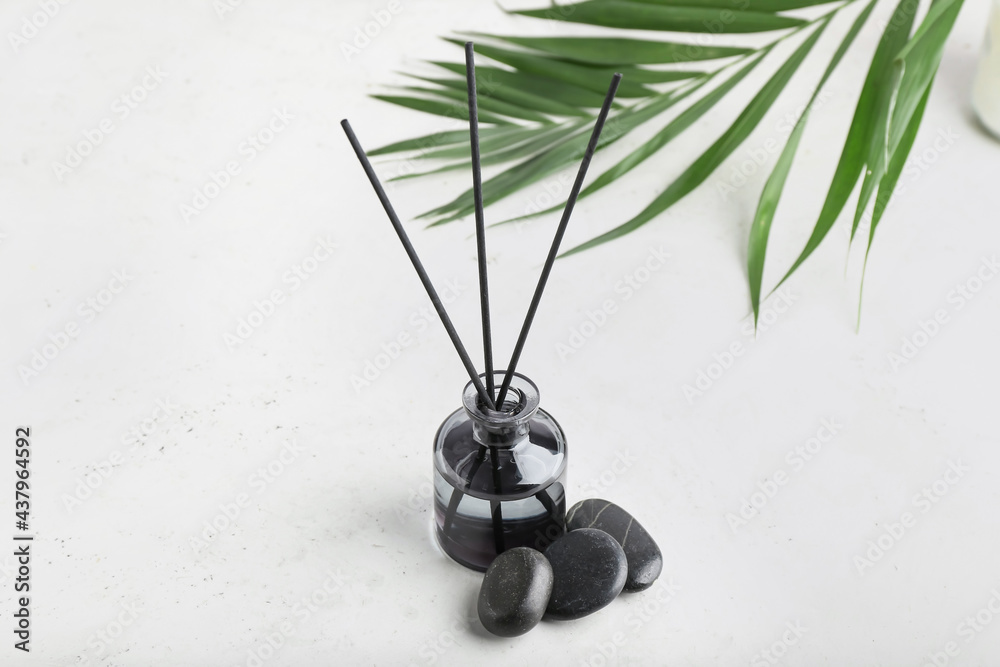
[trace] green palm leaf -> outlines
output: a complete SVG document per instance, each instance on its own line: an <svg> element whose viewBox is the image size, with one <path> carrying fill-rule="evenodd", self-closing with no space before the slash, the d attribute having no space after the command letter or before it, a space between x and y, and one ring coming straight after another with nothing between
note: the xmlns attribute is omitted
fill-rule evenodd
<svg viewBox="0 0 1000 667"><path fill-rule="evenodd" d="M437 115L468 121L468 107L461 104L447 101L400 95L373 95L374 98L416 110ZM513 121L491 113L486 110L478 114L480 122L501 125L512 125Z"/></svg>
<svg viewBox="0 0 1000 667"><path fill-rule="evenodd" d="M570 255L596 246L634 231L654 218L695 189L741 144L758 124L815 44L829 23L827 17L768 81L742 112L733 125L659 196L641 212L630 220L599 236L569 250L563 255Z"/></svg>
<svg viewBox="0 0 1000 667"><path fill-rule="evenodd" d="M625 76L629 76L629 81L623 80L618 88L617 98L631 98L644 97L654 94L652 90L636 82L638 69L620 68L596 68L553 59L543 56L501 48L484 44L476 45L476 52L522 71L550 78L572 84L601 95L606 92L606 83L615 72L620 72ZM462 41L449 39L449 41L461 46ZM599 98L597 102L598 107L603 98Z"/></svg>
<svg viewBox="0 0 1000 667"><path fill-rule="evenodd" d="M559 79L533 73L522 69L512 71L493 67L476 65L477 87L482 93L491 94L496 89L516 89L578 108L584 115L588 115L586 109L600 106L601 98L597 97L595 102L594 90L582 87ZM465 76L465 65L461 63L450 63L434 61L433 64L460 75ZM482 52L482 47L477 46L477 51Z"/></svg>
<svg viewBox="0 0 1000 667"><path fill-rule="evenodd" d="M585 131L572 136L546 152L542 152L506 171L483 182L483 196L485 205L494 203L542 179L579 160L583 155L590 133ZM647 121L670 108L689 94L690 89L660 96L644 106L622 110L608 120L598 144L599 148L609 145ZM473 212L473 193L471 188L451 202L435 209L421 214L420 218L440 218L432 224L435 226L463 218Z"/></svg>
<svg viewBox="0 0 1000 667"><path fill-rule="evenodd" d="M742 11L749 10L759 12L772 12L793 10L825 4L829 4L836 0L741 0L737 2L730 0L631 0L637 2L662 5L711 8L734 11Z"/></svg>
<svg viewBox="0 0 1000 667"><path fill-rule="evenodd" d="M934 0L929 11L911 40L899 53L894 64L900 71L900 83L893 105L893 116L888 139L888 152L894 151L904 134L909 131L909 120L921 104L925 92L932 83L942 56L945 42L963 4L962 0Z"/></svg>
<svg viewBox="0 0 1000 667"><path fill-rule="evenodd" d="M717 7L698 7L638 2L623 0L590 0L576 4L545 9L516 11L511 13L530 17L543 18L615 28L654 30L668 30L678 32L713 33L749 33L770 31L796 27L803 24L804 20L768 12L746 11L730 12L724 17Z"/></svg>
<svg viewBox="0 0 1000 667"><path fill-rule="evenodd" d="M517 126L513 127L507 126L495 128L480 128L481 152L486 155L493 155L498 152L519 148L525 151L525 155L532 153L531 146L536 138L547 133L557 131L561 126L548 125L543 128L534 126L530 127ZM426 150L415 157L420 160L446 160L471 158L468 132L464 131L465 137L463 142L438 148ZM485 130L491 130L490 135L486 134Z"/></svg>
<svg viewBox="0 0 1000 667"><path fill-rule="evenodd" d="M468 142L468 130L455 130L435 133L386 145L368 152L369 157L403 152L418 151L425 151L435 147L448 146ZM508 128L482 128L481 133L484 142L488 138L505 136L520 131L521 128Z"/></svg>
<svg viewBox="0 0 1000 667"><path fill-rule="evenodd" d="M512 104L494 98L488 95L482 95L479 100L478 108L481 115L484 111L497 117L505 116L516 119L545 123L552 122L546 115ZM421 93L430 97L439 97L462 103L466 100L466 92L449 87L437 88L429 88L417 86L405 86L401 89L411 92Z"/></svg>
<svg viewBox="0 0 1000 667"><path fill-rule="evenodd" d="M723 83L699 100L669 123L650 139L614 166L603 173L589 185L581 191L578 199L582 199L609 185L656 153L698 120L748 75L764 59L765 51L755 55L739 70ZM546 214L563 208L561 202L548 209L511 219L497 224L503 224ZM704 85L707 80L698 85Z"/></svg>
<svg viewBox="0 0 1000 667"><path fill-rule="evenodd" d="M606 38L584 37L530 37L502 36L480 33L470 33L471 35L511 43L531 50L543 52L559 58L585 64L612 66L618 65L667 64L692 62L718 59L746 54L754 50L745 47L705 46L673 42L613 37Z"/></svg>
<svg viewBox="0 0 1000 667"><path fill-rule="evenodd" d="M760 123L838 14L860 0L584 0L570 4L508 13L558 24L581 23L597 26L598 35L582 37L537 32L532 36L474 33L482 65L477 66L483 164L496 170L483 183L484 203L489 207L576 162L584 151L590 126L613 71L625 75L599 148L606 147L645 124L664 118L659 129L583 189L581 198L608 189L744 88L738 85L765 61L774 58L780 43L803 34L802 43L781 61L727 130L657 195L643 202L639 213L603 234L563 254L573 254L635 231L684 198L719 168ZM840 39L762 190L748 238L747 270L750 300L756 318L760 304L767 245L783 191L817 97L881 1L894 8L875 51L837 165L809 239L778 285L788 279L822 242L862 180L851 226L852 241L867 210L875 200L865 259L919 127L944 46L963 0L864 0L863 8ZM432 61L449 76L414 75L424 83L404 95L376 95L383 101L455 119L466 119L464 62ZM376 155L407 154L427 168L399 178L423 177L469 167L468 134L460 129L397 142L372 152ZM474 211L471 189L419 216L434 226L465 218ZM775 33L770 40L753 47L732 43L727 33ZM532 218L561 208L561 202L554 207L527 206L524 214L503 222ZM916 32L910 35L922 5L930 5ZM709 34L713 37L679 38L684 32ZM655 31L671 32L671 39L653 39ZM829 6L819 17L813 7ZM460 38L445 38L462 46Z"/></svg>
<svg viewBox="0 0 1000 667"><path fill-rule="evenodd" d="M748 244L748 277L755 328L758 317L764 264L771 225L786 181L812 108L821 91L868 19L875 7L877 0L871 0L857 17L828 64L802 114L799 118L763 190L751 228Z"/></svg>
<svg viewBox="0 0 1000 667"><path fill-rule="evenodd" d="M590 117L587 111L549 97L545 97L510 86L505 86L487 80L477 74L477 81L483 80L483 85L478 86L483 92L478 98L490 98L517 106L529 111L534 111L554 116L561 116ZM420 76L415 78L459 91L462 96L466 94L466 79L425 77Z"/></svg>
<svg viewBox="0 0 1000 667"><path fill-rule="evenodd" d="M885 124L885 133L882 141L885 150L884 167L878 170L879 177L878 192L872 217L862 273L861 289L863 290L865 270L875 233L914 142L943 52L944 44L961 8L962 0L935 0L914 36L898 54L894 63L894 78L898 83L891 108L891 119ZM861 299L859 296L859 322Z"/></svg>
<svg viewBox="0 0 1000 667"><path fill-rule="evenodd" d="M861 307L864 282L868 258L874 238L875 231L888 205L916 137L931 89L929 84L912 114L905 131L901 136L897 148L893 153L879 185L869 230L869 236L864 259L864 265L859 293L858 312L858 320L860 324Z"/></svg>
<svg viewBox="0 0 1000 667"><path fill-rule="evenodd" d="M910 119L897 147L893 152L892 157L880 184L869 229L869 239L866 251L866 259L872 243L876 229L889 202L916 137L932 87L928 85Z"/></svg>
<svg viewBox="0 0 1000 667"><path fill-rule="evenodd" d="M913 0L900 0L883 34L875 53L858 102L850 129L827 196L811 235L797 259L779 282L778 287L805 261L824 239L841 212L854 188L871 152L877 119L876 113L879 102L880 86L888 86L892 61L899 47L908 36L913 17L907 13ZM852 228L852 238L856 228L856 224Z"/></svg>
<svg viewBox="0 0 1000 667"><path fill-rule="evenodd" d="M866 163L867 167L852 226L851 239L855 235L859 222L884 173L888 156L887 136L892 105L901 76L901 69L895 64L894 57L908 41L918 4L917 0L901 0L887 26L881 43L874 60L869 80L873 86L870 91L873 96Z"/></svg>
<svg viewBox="0 0 1000 667"><path fill-rule="evenodd" d="M557 126L551 126L546 130L532 132L530 141L523 142L506 147L501 150L492 151L481 159L481 165L488 166L504 163L523 158L536 152L544 150L561 142L584 127L584 123L576 122ZM393 181L411 178L460 169L468 171L471 167L471 151L468 145L464 145L458 150L463 150L463 160L440 167L431 171L398 176L391 179Z"/></svg>

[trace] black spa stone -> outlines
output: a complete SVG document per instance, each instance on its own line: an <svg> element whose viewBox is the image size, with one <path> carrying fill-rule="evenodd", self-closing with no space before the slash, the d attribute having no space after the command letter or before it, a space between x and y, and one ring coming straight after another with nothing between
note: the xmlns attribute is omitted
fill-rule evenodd
<svg viewBox="0 0 1000 667"><path fill-rule="evenodd" d="M621 592L626 581L627 561L621 546L607 533L593 529L582 529L570 532L559 538L546 549L545 555L552 567L554 578L552 593L546 611L546 617L556 620L572 620L588 615L610 604Z"/></svg>
<svg viewBox="0 0 1000 667"><path fill-rule="evenodd" d="M519 547L503 552L494 559L488 568L482 584L478 600L478 613L483 626L492 634L505 637L519 636L528 632L541 620L547 606L553 586L553 571L548 561L539 551L526 547Z"/></svg>
<svg viewBox="0 0 1000 667"><path fill-rule="evenodd" d="M600 499L587 499L576 504L566 513L567 530L598 529L612 536L622 548L628 561L628 571L625 587L627 591L639 591L650 587L661 573L663 565L662 555L657 545L650 535L630 514L620 507L608 501Z"/></svg>

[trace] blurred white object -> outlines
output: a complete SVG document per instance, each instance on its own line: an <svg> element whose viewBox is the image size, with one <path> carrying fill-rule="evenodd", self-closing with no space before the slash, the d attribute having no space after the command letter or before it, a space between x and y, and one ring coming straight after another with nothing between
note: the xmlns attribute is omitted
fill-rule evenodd
<svg viewBox="0 0 1000 667"><path fill-rule="evenodd" d="M1000 138L1000 0L993 0L991 15L983 54L980 61L974 85L973 96L973 107L984 125L993 133Z"/></svg>

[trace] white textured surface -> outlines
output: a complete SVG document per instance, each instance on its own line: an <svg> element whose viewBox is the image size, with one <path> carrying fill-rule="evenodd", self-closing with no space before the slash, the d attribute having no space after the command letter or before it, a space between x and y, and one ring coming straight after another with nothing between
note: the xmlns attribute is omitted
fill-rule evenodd
<svg viewBox="0 0 1000 667"><path fill-rule="evenodd" d="M598 614L570 624L546 623L516 641L485 637L470 618L480 577L444 559L430 541L428 485L433 431L459 401L464 373L429 306L337 124L347 115L367 148L442 128L442 120L366 98L422 58L462 56L436 37L449 29L541 30L542 24L505 17L488 1L402 0L402 11L349 63L340 49L383 3L248 0L220 19L209 2L69 2L19 50L1 49L0 273L3 295L2 433L11 446L16 424L33 427L34 650L27 660L3 640L2 664L243 665L273 636L282 640L266 665L603 664L602 649L622 665L765 665L762 655L796 622L807 629L781 659L787 665L921 665L953 640L959 652L951 664L994 665L1000 660L1000 619L974 632L964 623L1000 591L997 386L1000 279L960 304L954 291L1000 251L996 188L1000 149L973 121L968 99L988 12L987 2L968 0L950 42L914 153L926 156L903 174L904 190L883 221L869 267L862 330L854 332L859 254L847 258L846 219L788 285L790 305L755 341L744 333L748 304L744 274L746 233L765 171L724 200L718 187L756 150L786 135L780 120L803 102L825 61L813 58L751 139L706 184L667 214L623 240L557 264L519 368L541 386L543 405L559 419L571 439L570 501L601 495L633 511L661 544L675 589L624 597ZM832 80L828 99L813 117L774 230L766 285L772 285L806 240L834 166L879 29L873 21ZM566 243L582 241L636 211L734 118L750 87L611 192L579 204ZM492 233L489 240L497 357L508 355L554 225L549 219ZM413 239L438 284L459 283L450 311L478 359L475 249L469 223L426 232L412 224ZM466 173L394 187L393 202L406 220L468 186ZM240 172L206 210L185 224L178 209L231 161ZM61 182L51 165L107 117L113 131ZM853 560L907 511L916 521L880 560L860 574ZM370 386L355 392L351 378L404 331L414 340ZM784 472L788 482L735 533L725 520L758 486ZM563 361L556 349L608 298L618 309L578 352ZM736 342L744 352L703 395L688 402L682 389ZM283 301L245 343L231 350L223 338L277 289ZM948 320L910 362L894 370L889 358L940 309ZM25 385L17 368L72 323L77 336ZM629 297L615 286L660 247L671 259ZM802 468L785 455L815 435L825 418L843 426ZM196 553L190 541L243 493L248 501L228 527ZM269 124L275 109L294 115L270 145L256 153L240 144ZM115 100L141 83L147 66L165 73L127 118ZM913 501L958 461L970 469L934 504ZM132 278L99 314L83 309L123 268ZM5 35L39 8L34 1L16 0L0 9ZM294 272L327 236L339 247L303 281ZM10 627L12 557L6 556L0 605ZM71 510L65 502L88 474L98 488ZM593 163L597 171L644 138L639 132ZM2 508L11 517L12 475L3 472ZM256 472L283 455L282 475L264 478ZM516 212L529 202L519 195L491 215ZM118 616L130 624L107 645L98 633L116 633Z"/></svg>

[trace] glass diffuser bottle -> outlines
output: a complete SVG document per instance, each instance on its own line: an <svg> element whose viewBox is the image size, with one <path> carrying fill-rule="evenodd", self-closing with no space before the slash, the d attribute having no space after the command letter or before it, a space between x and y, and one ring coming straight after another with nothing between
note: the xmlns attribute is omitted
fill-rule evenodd
<svg viewBox="0 0 1000 667"><path fill-rule="evenodd" d="M468 383L463 393L463 407L450 415L439 428L434 445L434 497L436 532L439 543L447 554L460 563L483 572L497 555L510 548L526 546L541 550L564 532L567 456L566 439L560 425L540 407L538 387L525 376L515 373L502 405L493 411L484 404L473 383ZM504 373L495 371L496 385L502 382Z"/></svg>

